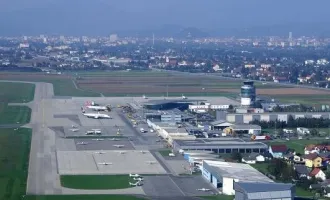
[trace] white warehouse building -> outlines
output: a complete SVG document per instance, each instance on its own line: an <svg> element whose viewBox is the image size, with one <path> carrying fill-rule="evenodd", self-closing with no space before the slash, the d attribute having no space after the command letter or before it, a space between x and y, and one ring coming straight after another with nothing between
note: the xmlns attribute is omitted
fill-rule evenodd
<svg viewBox="0 0 330 200"><path fill-rule="evenodd" d="M234 186L234 182L247 182L256 183L254 182L263 183L272 183L273 181L263 174L249 165L248 164L232 163L217 161L204 160L202 167L202 177L212 184L216 188L222 189L222 193L228 195L234 195L235 193Z"/></svg>

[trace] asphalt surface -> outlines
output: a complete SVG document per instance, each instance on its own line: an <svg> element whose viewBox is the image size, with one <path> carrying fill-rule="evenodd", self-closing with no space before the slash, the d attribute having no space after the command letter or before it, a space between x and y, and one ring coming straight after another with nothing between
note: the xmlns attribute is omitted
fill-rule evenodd
<svg viewBox="0 0 330 200"><path fill-rule="evenodd" d="M26 193L35 195L84 194L122 194L145 195L152 199L199 199L191 196L198 195L208 195L205 193L196 193L200 183L204 183L205 188L212 187L204 181L191 179L189 186L185 186L186 178L163 175L146 177L145 186L116 190L80 190L64 188L60 185L60 179L58 171L58 166L57 151L98 150L105 150L107 146L115 144L123 142L128 149L146 150L153 149L152 154L155 158L166 171L173 171L168 169L169 166L164 158L156 152L156 149L161 148L162 144L156 142L157 138L156 133L141 133L135 128L132 125L125 115L117 110L114 111L114 120L91 120L79 115L72 115L72 113L79 113L81 103L89 98L79 98L73 99L69 98L60 98L54 97L53 86L48 83L36 83L34 101L24 104L32 108L31 122L25 126L33 129L31 144L28 176ZM68 129L72 124L79 125L87 125L88 128L96 126L105 127L112 123L124 127L130 140L116 141L99 141L91 140L91 143L96 144L89 147L77 146L76 142L81 140L84 141L91 139L71 139L63 138ZM122 104L124 100L117 98L113 103ZM19 127L20 124L11 125L9 124L2 127ZM106 98L102 100L108 101ZM125 150L124 148L119 150Z"/></svg>

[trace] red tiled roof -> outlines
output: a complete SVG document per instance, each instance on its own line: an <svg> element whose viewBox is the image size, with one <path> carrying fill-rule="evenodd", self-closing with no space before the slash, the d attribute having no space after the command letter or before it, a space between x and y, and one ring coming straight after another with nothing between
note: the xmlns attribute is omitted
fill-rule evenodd
<svg viewBox="0 0 330 200"><path fill-rule="evenodd" d="M286 145L271 145L271 148L273 152L283 152L283 153L287 151L288 149Z"/></svg>
<svg viewBox="0 0 330 200"><path fill-rule="evenodd" d="M310 154L304 155L304 158L309 160L313 160L317 158L318 156L318 154L316 153L312 153Z"/></svg>
<svg viewBox="0 0 330 200"><path fill-rule="evenodd" d="M310 173L309 175L312 176L316 176L320 171L320 169L318 168L314 168Z"/></svg>

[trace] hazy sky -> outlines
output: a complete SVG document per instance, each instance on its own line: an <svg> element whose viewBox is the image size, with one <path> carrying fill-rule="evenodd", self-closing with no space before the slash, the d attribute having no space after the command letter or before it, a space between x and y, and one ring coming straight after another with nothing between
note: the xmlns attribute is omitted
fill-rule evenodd
<svg viewBox="0 0 330 200"><path fill-rule="evenodd" d="M185 27L195 27L207 31L214 31L218 32L232 30L241 30L259 27L282 27L296 29L296 25L300 31L310 31L311 28L327 26L330 21L330 13L328 9L330 6L330 0L212 0L0 0L0 35L28 35L51 34L78 35L107 35L114 32L129 30L153 30L167 24L179 25Z"/></svg>

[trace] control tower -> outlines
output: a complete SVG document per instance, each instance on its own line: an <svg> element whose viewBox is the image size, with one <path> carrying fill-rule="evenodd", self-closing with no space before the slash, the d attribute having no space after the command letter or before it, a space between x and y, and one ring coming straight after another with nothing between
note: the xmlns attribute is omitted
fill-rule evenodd
<svg viewBox="0 0 330 200"><path fill-rule="evenodd" d="M256 97L256 90L253 81L245 81L244 80L243 85L241 88L241 106L250 106L254 105Z"/></svg>

